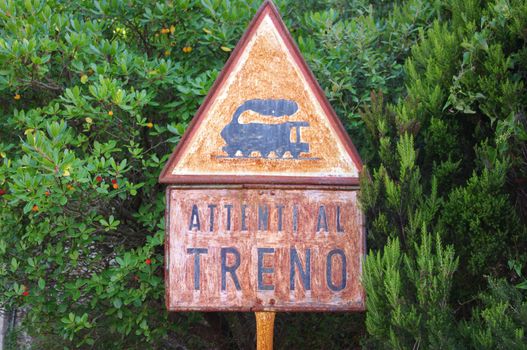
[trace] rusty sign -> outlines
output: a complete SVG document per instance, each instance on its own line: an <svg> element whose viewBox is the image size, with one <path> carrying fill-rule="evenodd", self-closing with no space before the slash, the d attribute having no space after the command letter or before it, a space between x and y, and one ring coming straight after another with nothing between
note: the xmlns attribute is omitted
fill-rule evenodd
<svg viewBox="0 0 527 350"><path fill-rule="evenodd" d="M364 292L360 280L362 259L365 253L363 218L357 204L358 175L362 168L361 160L346 132L297 48L272 1L267 0L260 8L160 175L160 182L170 184L167 191L165 265L166 301L169 310L280 311L347 311L364 309Z"/></svg>
<svg viewBox="0 0 527 350"><path fill-rule="evenodd" d="M365 251L362 214L357 207L356 191L309 189L230 188L226 189L171 187L167 191L168 215L167 259L166 270L166 302L169 310L188 311L194 310L249 311L271 310L278 311L336 311L362 310L364 306L364 291L360 283L362 258Z"/></svg>
<svg viewBox="0 0 527 350"><path fill-rule="evenodd" d="M335 113L301 55L272 2L266 1L262 6L237 46L160 176L161 183L265 183L298 184L358 184L358 174L361 169L360 157Z"/></svg>

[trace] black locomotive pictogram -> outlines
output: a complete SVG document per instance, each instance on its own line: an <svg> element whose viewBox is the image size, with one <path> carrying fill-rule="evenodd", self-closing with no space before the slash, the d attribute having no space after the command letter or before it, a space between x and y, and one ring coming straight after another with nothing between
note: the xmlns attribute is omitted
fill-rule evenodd
<svg viewBox="0 0 527 350"><path fill-rule="evenodd" d="M278 118L292 115L298 111L298 105L295 101L282 99L253 99L245 102L237 108L230 123L225 126L220 134L227 144L223 149L228 155L228 158L250 158L252 152L258 152L262 158L269 158L272 151L279 159L298 159L301 152L309 152L309 144L300 140L301 137L300 128L309 126L308 121L287 121L280 123L267 124L254 122L244 124L239 122L240 116L246 111L252 111L265 116ZM295 128L295 135L294 142L291 141L292 128ZM286 152L290 152L292 158L282 158Z"/></svg>

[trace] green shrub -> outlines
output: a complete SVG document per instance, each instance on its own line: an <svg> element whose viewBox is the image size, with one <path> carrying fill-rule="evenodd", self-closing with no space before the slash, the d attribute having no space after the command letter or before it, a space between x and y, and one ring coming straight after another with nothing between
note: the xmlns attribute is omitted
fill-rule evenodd
<svg viewBox="0 0 527 350"><path fill-rule="evenodd" d="M489 290L480 296L482 307L475 309L471 320L460 324L460 333L464 336L467 347L478 349L525 349L527 338L525 334L527 327L527 303L523 294L516 288L504 280L489 280Z"/></svg>
<svg viewBox="0 0 527 350"><path fill-rule="evenodd" d="M360 113L370 133L370 143L376 150L361 181L361 203L368 219L369 247L381 251L368 255L365 272L368 311L366 321L370 338L365 344L388 348L524 348L526 343L524 315L525 293L514 289L515 278L506 264L512 259L525 269L527 245L527 224L525 193L527 130L525 119L526 39L525 1L495 1L487 2L451 0L441 10L442 21L437 21L427 30L420 30L420 41L414 45L405 64L407 96L396 103L390 103L379 93ZM456 252L459 265L456 274L444 274L440 283L448 287L442 299L449 306L439 311L435 301L423 304L418 289L407 276L416 275L426 278L419 267L422 256L412 248L424 244L429 239L418 230L423 227L437 233L441 240ZM428 324L429 310L433 310L440 323ZM434 255L425 259L431 267L436 267ZM434 254L440 257L447 253L438 248ZM497 291L508 290L509 294Z"/></svg>
<svg viewBox="0 0 527 350"><path fill-rule="evenodd" d="M0 305L28 310L21 327L33 338L35 348L168 348L253 347L255 322L250 314L183 313L171 315L165 311L163 278L164 188L156 182L160 171L260 3L255 0L109 0L68 2L53 0L0 0ZM377 274L374 263L366 263L368 290L369 311L364 324L364 315L334 315L279 314L278 348L356 348L367 327L371 337L365 343L391 347L419 344L423 347L450 346L456 341L469 347L516 346L523 338L523 312L501 319L499 313L519 309L525 294L492 294L499 289L513 290L514 276L506 266L508 259L526 263L527 193L524 182L527 177L527 135L525 79L527 75L527 2L519 0L485 2L452 0L447 2L414 0L393 3L357 0L291 1L277 1L288 27L369 167L362 177L361 202L367 217L369 247L387 253L399 248L388 273L406 283L390 285L397 303L374 286L382 286L386 259L379 255ZM418 271L428 272L425 281L445 284L426 293L418 280ZM483 293L485 274L507 280ZM452 281L453 250L458 254L460 266ZM441 236L432 240L423 227ZM410 312L402 318L396 315L402 310Z"/></svg>
<svg viewBox="0 0 527 350"><path fill-rule="evenodd" d="M156 182L160 171L261 1L180 0L168 1L131 0L69 1L0 1L0 203L0 303L7 308L26 308L23 326L38 348L160 348L178 345L195 347L234 346L242 349L253 345L254 330L239 325L250 324L252 315L196 314L169 314L165 311L163 278L164 188ZM402 93L403 65L411 46L419 39L418 28L426 27L439 13L439 7L417 0L395 5L379 2L329 0L323 1L278 1L282 13L300 47L349 131L356 135L358 143L366 142L358 113L359 106L369 101L371 89L385 91L388 101L396 101ZM365 329L360 326L356 336L324 334L331 342L324 342L323 332L296 338L292 329L282 345L313 346L330 343L334 347L352 347ZM280 315L284 323L315 327L322 321L331 330L340 318L331 316ZM351 323L362 325L362 317L351 316Z"/></svg>
<svg viewBox="0 0 527 350"><path fill-rule="evenodd" d="M368 255L363 278L365 288L368 296L367 301L368 311L366 321L367 330L371 337L368 347L375 349L406 349L420 347L428 349L445 348L454 348L457 341L453 322L453 311L448 302L452 281L452 275L456 270L458 263L451 246L444 248L438 236L434 239L423 227L421 234L421 244L416 244L411 254L403 253L398 237L389 241L382 251Z"/></svg>
<svg viewBox="0 0 527 350"><path fill-rule="evenodd" d="M458 261L451 246L443 247L438 235L435 239L423 229L421 236L422 243L409 252L404 254L397 238L391 241L379 252L368 254L364 272L364 285L368 294L368 309L366 324L370 337L364 341L365 348L378 349L407 349L411 348L440 349L524 349L527 339L525 332L527 325L527 302L523 293L517 288L504 280L489 279L489 289L477 297L482 305L474 308L471 317L466 320L456 321L453 308L449 302L454 273L456 272Z"/></svg>

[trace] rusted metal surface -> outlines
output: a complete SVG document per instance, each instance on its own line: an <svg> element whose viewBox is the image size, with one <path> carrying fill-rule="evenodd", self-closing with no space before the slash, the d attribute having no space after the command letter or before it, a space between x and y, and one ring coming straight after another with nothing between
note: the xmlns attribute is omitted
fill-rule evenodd
<svg viewBox="0 0 527 350"><path fill-rule="evenodd" d="M267 183L276 184L357 185L362 162L349 137L301 55L272 2L265 1L237 46L160 176L160 183L194 184L201 183L241 184L245 183L260 184Z"/></svg>
<svg viewBox="0 0 527 350"><path fill-rule="evenodd" d="M362 262L365 252L363 217L357 206L357 191L351 190L280 188L251 188L183 187L167 188L166 287L168 309L178 311L347 311L364 309L364 291L360 282Z"/></svg>
<svg viewBox="0 0 527 350"><path fill-rule="evenodd" d="M257 311L259 335L265 331L271 338L262 339L262 344L272 347L272 317L274 311L364 311L365 294L360 279L365 248L364 218L357 205L358 177L362 167L361 159L346 132L300 53L272 1L265 0L160 175L160 182L173 185L167 188L165 259L166 308L173 311Z"/></svg>
<svg viewBox="0 0 527 350"><path fill-rule="evenodd" d="M275 313L273 312L256 312L255 315L256 319L257 331L257 350L272 350L273 348L274 329Z"/></svg>

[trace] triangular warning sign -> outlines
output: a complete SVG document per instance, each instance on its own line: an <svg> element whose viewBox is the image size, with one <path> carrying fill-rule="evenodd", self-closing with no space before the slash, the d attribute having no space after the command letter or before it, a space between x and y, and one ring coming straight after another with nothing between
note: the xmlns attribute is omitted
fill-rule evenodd
<svg viewBox="0 0 527 350"><path fill-rule="evenodd" d="M362 164L357 151L295 44L272 1L265 1L252 21L165 167L160 176L160 182L172 184L220 183L225 184L329 184L356 185Z"/></svg>

